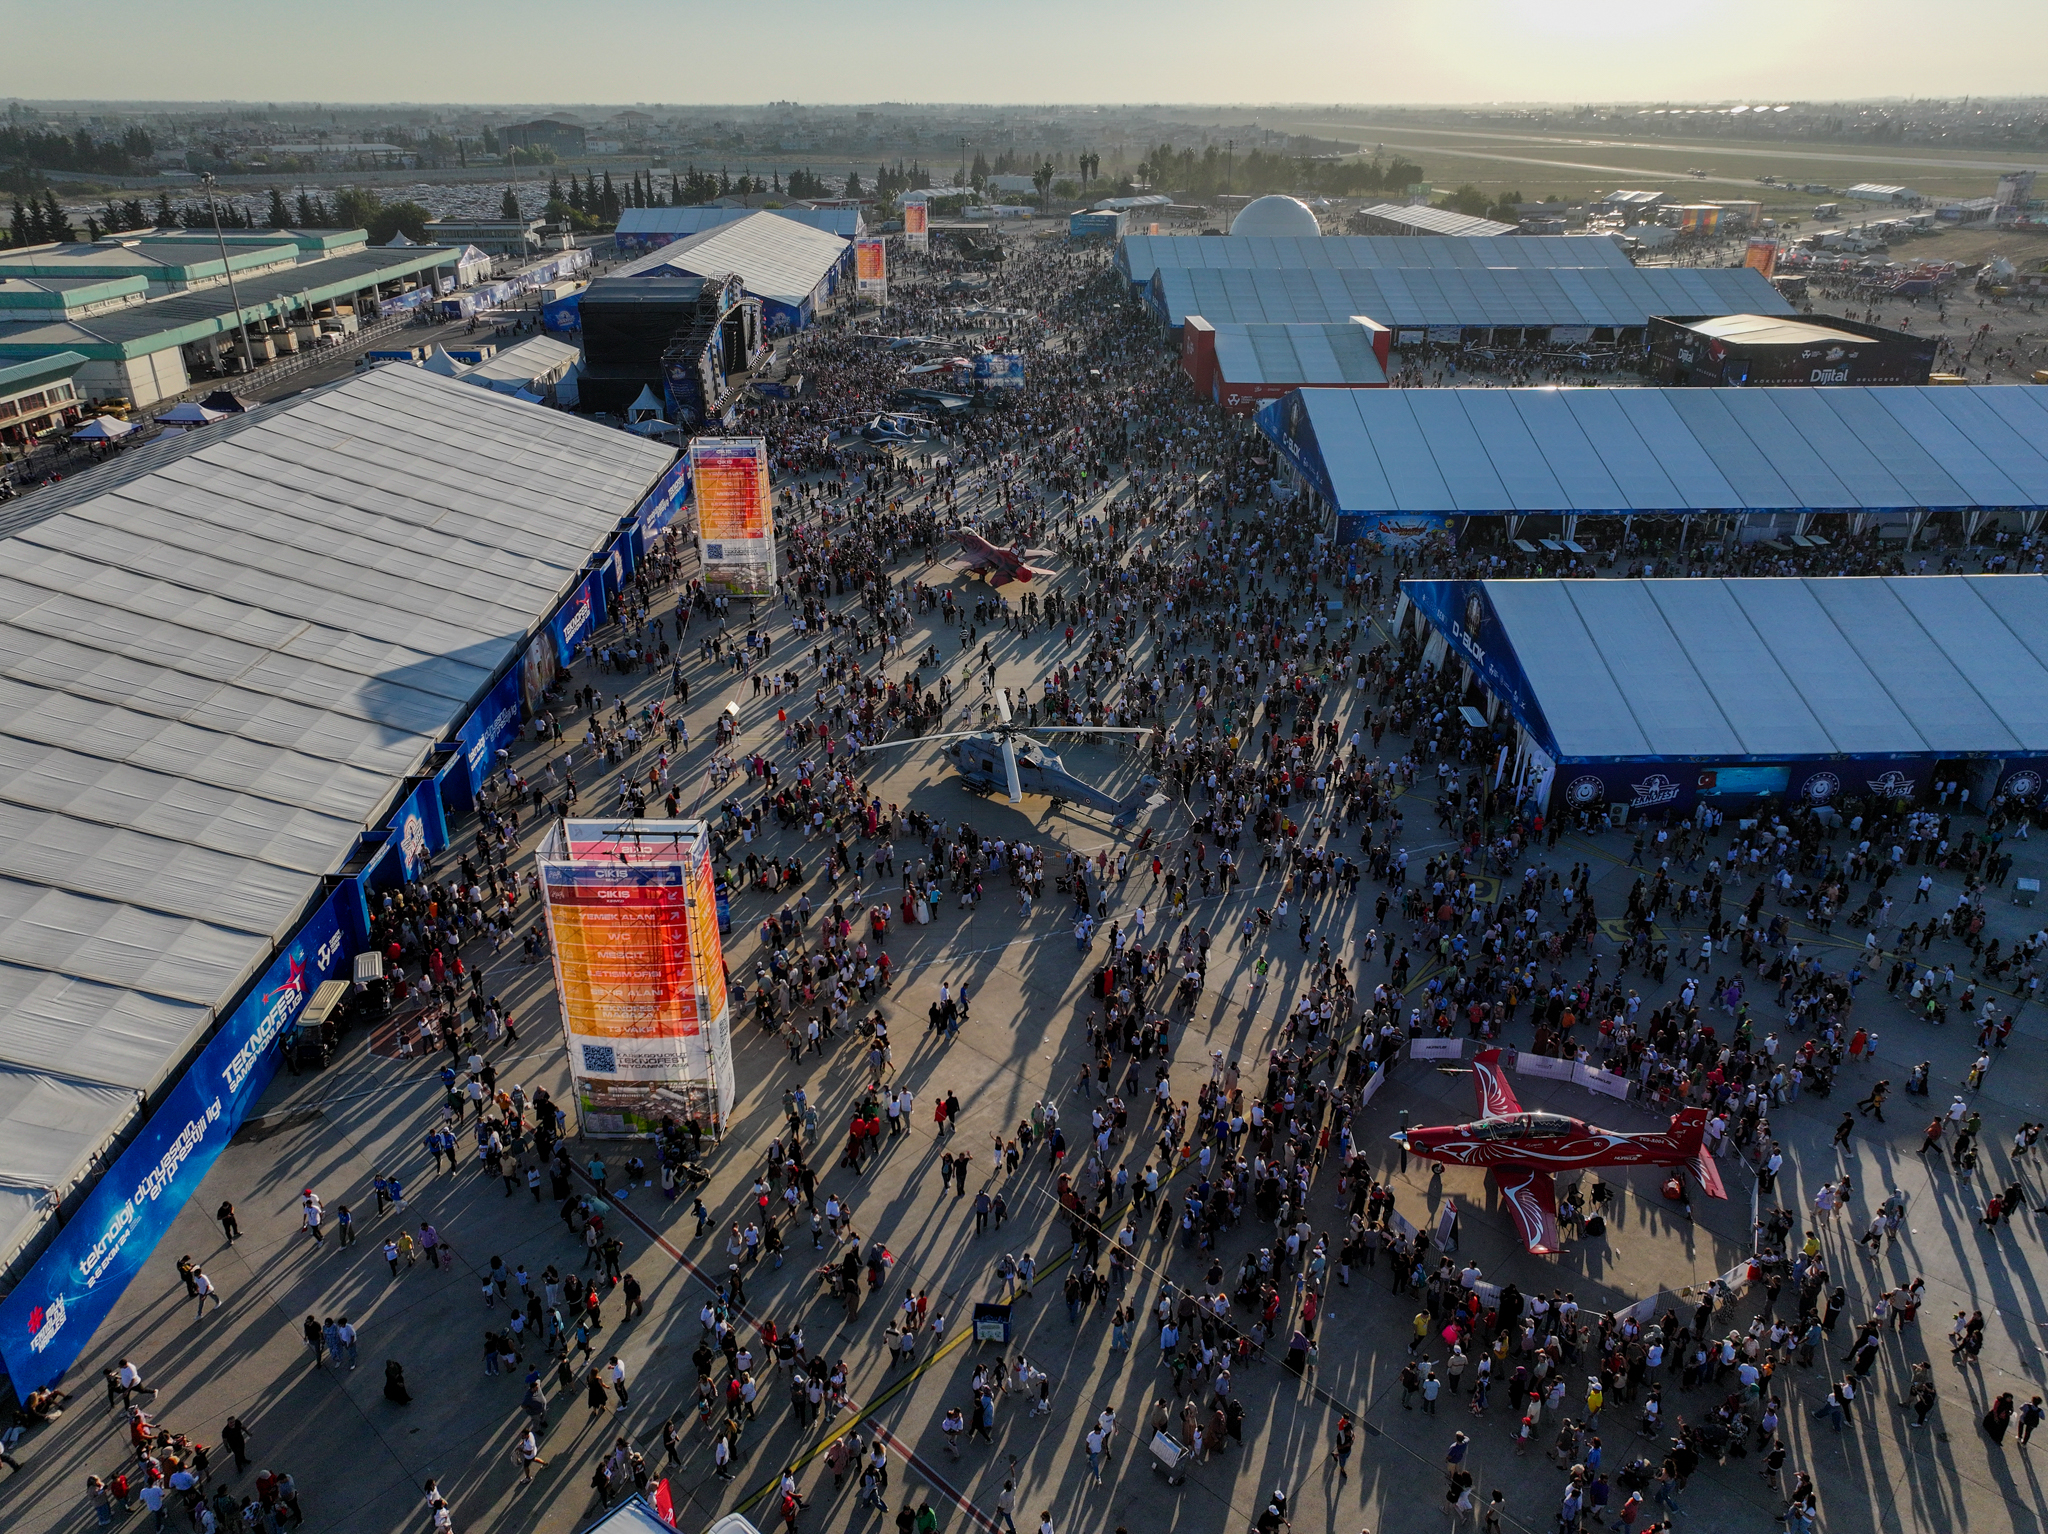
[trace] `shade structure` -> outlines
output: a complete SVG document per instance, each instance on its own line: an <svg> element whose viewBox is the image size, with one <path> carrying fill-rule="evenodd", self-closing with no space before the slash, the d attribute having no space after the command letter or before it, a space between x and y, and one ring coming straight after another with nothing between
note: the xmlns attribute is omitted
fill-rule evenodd
<svg viewBox="0 0 2048 1534"><path fill-rule="evenodd" d="M161 425L199 425L208 424L225 418L228 413L209 409L201 403L187 400L179 403L156 418Z"/></svg>
<svg viewBox="0 0 2048 1534"><path fill-rule="evenodd" d="M116 417L100 416L70 434L72 441L106 441L117 440L134 432L137 428L133 425Z"/></svg>

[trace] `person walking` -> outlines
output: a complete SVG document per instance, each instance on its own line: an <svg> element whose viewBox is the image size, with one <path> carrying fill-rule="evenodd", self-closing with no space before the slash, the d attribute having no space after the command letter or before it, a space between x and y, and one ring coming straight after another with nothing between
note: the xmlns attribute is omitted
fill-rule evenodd
<svg viewBox="0 0 2048 1534"><path fill-rule="evenodd" d="M207 1301L211 1298L217 1309L222 1302L217 1287L202 1267L194 1270L192 1277L192 1291L197 1298L197 1311L195 1319L203 1318Z"/></svg>
<svg viewBox="0 0 2048 1534"><path fill-rule="evenodd" d="M537 1437L534 1429L529 1425L521 1434L515 1443L513 1455L521 1470L522 1483L531 1483L535 1467L545 1467L548 1462L540 1455Z"/></svg>

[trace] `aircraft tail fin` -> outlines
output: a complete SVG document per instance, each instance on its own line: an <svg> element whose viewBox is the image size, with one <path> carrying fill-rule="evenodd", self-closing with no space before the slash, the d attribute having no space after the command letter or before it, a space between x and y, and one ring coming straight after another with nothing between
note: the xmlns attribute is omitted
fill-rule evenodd
<svg viewBox="0 0 2048 1534"><path fill-rule="evenodd" d="M1666 1133L1642 1138L1656 1142L1669 1159L1660 1158L1660 1165L1686 1168L1710 1197L1725 1199L1727 1195L1725 1186L1711 1155L1705 1148L1704 1135L1710 1112L1703 1108L1688 1108L1674 1115Z"/></svg>

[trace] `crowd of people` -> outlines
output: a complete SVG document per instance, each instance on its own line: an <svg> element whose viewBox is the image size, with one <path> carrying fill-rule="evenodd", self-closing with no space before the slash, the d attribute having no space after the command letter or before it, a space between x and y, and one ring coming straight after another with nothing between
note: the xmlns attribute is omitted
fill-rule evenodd
<svg viewBox="0 0 2048 1534"><path fill-rule="evenodd" d="M1625 897L1595 893L1590 856L1552 858L1567 823L1491 772L1494 739L1462 714L1463 682L1388 623L1399 577L1497 572L1504 557L1437 540L1400 552L1336 543L1279 486L1271 448L1181 386L1175 363L1096 251L1024 244L987 286L1029 387L914 451L880 450L834 430L893 390L889 354L847 324L800 338L801 397L751 402L739 429L770 437L788 534L781 590L757 601L709 592L673 540L655 547L577 675L557 679L523 752L507 756L467 838L372 912L405 1052L443 1053L425 1132L432 1154L558 1209L565 1255L536 1274L491 1256L485 1231L463 1236L485 1311L483 1370L524 1382L512 1462L530 1480L568 1398L617 1421L590 1482L601 1506L681 1462L729 1480L779 1393L799 1442L848 1404L847 1340L810 1347L801 1311L828 1296L908 1367L942 1346L949 1317L917 1284L896 1304L887 1233L852 1217L852 1191L922 1115L876 1002L895 984L891 926L1051 902L1094 981L1074 1070L978 1159L958 1138L958 1098L931 1103L951 1197L1010 1248L963 1282L1027 1300L1057 1266L1071 1326L1100 1317L1119 1351L1150 1329L1162 1382L1147 1421L1211 1459L1246 1441L1248 1373L1272 1366L1315 1389L1324 1310L1335 1290L1380 1274L1413 1311L1400 1405L1462 1402L1473 1423L1566 1469L1559 1527L1676 1514L1694 1475L1745 1457L1759 1463L1791 1529L1811 1530L1820 1488L1787 1465L1786 1416L1804 1408L1834 1427L1872 1409L1872 1367L1913 1328L1920 1288L1892 1291L1859 1320L1839 1277L1856 1189L1831 1183L1827 1217L1771 1198L1783 1159L1772 1123L1876 1056L1871 990L1968 1015L1994 1051L2033 992L2046 938L1986 939L1982 907L2036 809L1995 804L1984 821L1857 803L1831 822L1789 809L1732 828L1712 814L1635 836ZM1494 1284L1398 1211L1395 1179L1363 1142L1359 1092L1415 1039L1464 1034L1606 1069L1661 1108L1707 1107L1711 1151L1754 1168L1764 1195L1751 1285L1625 1309ZM516 934L529 961L545 957L534 882L515 862L539 824L589 806L710 815L735 927L757 942L731 969L736 1009L788 1048L790 1072L843 1076L844 1122L826 1123L800 1084L783 1091L784 1124L743 1170L738 1214L705 1208L703 1159L728 1128L710 1111L669 1118L646 1151L571 1151L567 1113L492 1062L517 1025L486 976ZM988 718L998 689L1019 721L1153 729L1124 770L1154 778L1173 806L1170 835L1116 849L1001 836L885 800L859 747ZM694 1214L705 1301L688 1407L632 1422L617 1336L642 1308L609 1202L643 1190ZM1065 1382L1016 1351L977 1369L938 1431L989 1442L1011 1403L1045 1416ZM1262 1059L1191 1058L1180 1042L1233 945L1246 962L1245 1008L1272 1017ZM1052 586L973 593L938 564L962 521L1004 546L1049 545L1062 571ZM140 1412L127 1484L177 1495L204 1534L227 1525L201 1452L185 1453ZM889 1511L887 1444L856 1429L833 1436L824 1467L867 1506ZM1888 568L1889 550L1855 537L1788 558L1842 574ZM750 716L689 735L691 689L740 689ZM245 1530L299 1516L288 1476L232 1508ZM974 1025L965 985L932 1003L930 1037L941 1049ZM815 1291L748 1298L795 1248L816 1264ZM1589 1234L1610 1208L1603 1187L1565 1193L1566 1228ZM404 1220L366 1245L401 1282L414 1244ZM1452 1515L1480 1516L1464 1452L1445 1466ZM946 304L913 288L890 322L941 327ZM1814 941L1851 910L1872 941L1848 956ZM813 1498L790 1468L771 1504L793 1530ZM1330 1230L1312 1214L1317 1178L1334 1170L1345 1219ZM1753 548L1694 550L1702 569L1767 570ZM1665 563L1649 535L1614 550L1623 572ZM1112 1411L1087 1429L1095 1472L1121 1430ZM421 1227L432 1266L455 1261L448 1230ZM375 1218L403 1204L403 1182L380 1173ZM1647 1447L1609 1462L1617 1416ZM1942 907L1922 898L1938 868L1962 886ZM2039 1420L2008 1398L1985 1427ZM1026 1186L1059 1212L1025 1227ZM309 1316L316 1367L334 1345Z"/></svg>

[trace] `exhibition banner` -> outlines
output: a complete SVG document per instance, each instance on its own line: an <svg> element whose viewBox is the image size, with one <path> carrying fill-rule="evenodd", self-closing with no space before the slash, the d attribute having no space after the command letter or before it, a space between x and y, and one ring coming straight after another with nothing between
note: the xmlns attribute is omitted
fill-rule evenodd
<svg viewBox="0 0 2048 1534"><path fill-rule="evenodd" d="M691 955L686 888L689 871L683 863L631 866L543 861L543 890L566 1038L574 1072L634 1081L707 1077L709 1061L701 1038L703 1018Z"/></svg>
<svg viewBox="0 0 2048 1534"><path fill-rule="evenodd" d="M855 240L856 295L886 302L887 289L886 242L883 238L866 237Z"/></svg>
<svg viewBox="0 0 2048 1534"><path fill-rule="evenodd" d="M1777 243L1769 239L1753 238L1748 241L1744 264L1747 268L1756 270L1767 279L1774 277L1779 250Z"/></svg>
<svg viewBox="0 0 2048 1534"><path fill-rule="evenodd" d="M688 455L679 455L677 461L668 469L652 491L645 497L635 513L640 528L645 536L650 538L670 525L691 493L690 462Z"/></svg>
<svg viewBox="0 0 2048 1534"><path fill-rule="evenodd" d="M165 1098L138 1135L101 1175L100 1180L20 1283L0 1303L0 1360L18 1396L60 1379L81 1353L262 1095L281 1056L276 1043L321 983L347 971L338 891L314 912Z"/></svg>
<svg viewBox="0 0 2048 1534"><path fill-rule="evenodd" d="M1526 1051L1516 1052L1512 1065L1516 1073L1551 1080L1572 1081L1576 1080L1577 1062L1540 1056Z"/></svg>
<svg viewBox="0 0 2048 1534"><path fill-rule="evenodd" d="M1578 1084L1596 1092L1618 1099L1625 1099L1630 1095L1631 1083L1628 1077L1580 1063L1575 1067L1574 1078Z"/></svg>
<svg viewBox="0 0 2048 1534"><path fill-rule="evenodd" d="M973 373L978 384L984 388L998 388L1021 389L1024 385L1024 357L1020 354L1002 354L982 353L975 356Z"/></svg>
<svg viewBox="0 0 2048 1534"><path fill-rule="evenodd" d="M592 572L577 588L548 621L547 628L553 638L559 664L565 668L572 664L580 647L588 642L603 624L605 612L602 575Z"/></svg>
<svg viewBox="0 0 2048 1534"><path fill-rule="evenodd" d="M697 512L699 549L706 584L732 594L769 595L776 584L776 557L768 444L761 438L700 438L691 441L688 458Z"/></svg>
<svg viewBox="0 0 2048 1534"><path fill-rule="evenodd" d="M922 202L906 203L904 210L904 241L907 248L923 251L929 250L929 206Z"/></svg>
<svg viewBox="0 0 2048 1534"><path fill-rule="evenodd" d="M1461 1059L1463 1040L1453 1038L1423 1038L1412 1040L1410 1048L1410 1057L1416 1059L1449 1060Z"/></svg>
<svg viewBox="0 0 2048 1534"><path fill-rule="evenodd" d="M517 738L522 721L522 689L520 668L515 667L499 680L456 733L472 801L493 772L498 751L510 748Z"/></svg>

